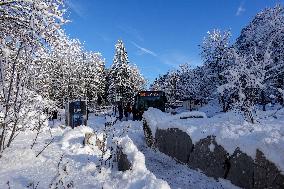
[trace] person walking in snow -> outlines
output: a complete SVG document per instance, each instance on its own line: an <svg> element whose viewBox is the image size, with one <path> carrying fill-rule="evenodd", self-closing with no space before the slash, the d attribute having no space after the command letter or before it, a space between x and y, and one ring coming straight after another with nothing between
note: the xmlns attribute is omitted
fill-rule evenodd
<svg viewBox="0 0 284 189"><path fill-rule="evenodd" d="M117 104L113 105L113 115L116 116L117 114Z"/></svg>
<svg viewBox="0 0 284 189"><path fill-rule="evenodd" d="M130 102L127 103L127 110L129 119L132 112L132 107Z"/></svg>
<svg viewBox="0 0 284 189"><path fill-rule="evenodd" d="M124 115L126 119L127 122L128 120L128 111L127 104L124 108Z"/></svg>
<svg viewBox="0 0 284 189"><path fill-rule="evenodd" d="M120 103L119 101L118 105L117 109L118 107L119 117L120 122L121 121L123 117L123 109L121 101Z"/></svg>

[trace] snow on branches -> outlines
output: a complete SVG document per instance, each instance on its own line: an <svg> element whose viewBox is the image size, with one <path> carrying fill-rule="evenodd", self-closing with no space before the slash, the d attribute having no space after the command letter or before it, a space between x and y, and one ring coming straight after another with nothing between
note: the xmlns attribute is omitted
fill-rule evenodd
<svg viewBox="0 0 284 189"><path fill-rule="evenodd" d="M134 96L138 91L143 89L145 87L146 81L140 73L137 67L137 66L129 64L129 62L126 50L122 41L123 40L118 40L117 44L115 46L115 54L112 66L111 67L108 72L108 98L109 102L114 102L118 101L131 102Z"/></svg>
<svg viewBox="0 0 284 189"><path fill-rule="evenodd" d="M251 122L255 121L252 111L257 103L262 105L264 112L266 104L272 101L271 96L283 105L284 103L283 91L284 85L284 61L283 52L284 42L283 38L284 32L284 9L280 4L275 7L266 9L256 15L254 19L242 31L240 36L234 44L229 44L229 39L231 35L229 31L221 31L216 29L208 33L201 45L201 55L205 64L194 68L191 68L187 65L160 76L152 83L152 88L165 91L169 99L174 96L173 100L191 99L205 101L208 99L217 99L224 112L236 107L243 112L247 120ZM171 82L176 77L176 82Z"/></svg>
<svg viewBox="0 0 284 189"><path fill-rule="evenodd" d="M55 42L56 38L60 36L60 27L65 21L63 18L64 11L62 1L58 0L10 1L5 0L0 2L0 89L1 87L0 112L4 115L0 127L0 153L7 147L10 145L21 125L21 129L24 129L21 120L26 115L20 112L31 111L38 108L34 107L30 108L26 106L28 101L33 100L35 97L30 91L28 84L34 85L28 79L32 77L30 74L34 74L34 71L38 69L37 61L43 51L47 51ZM42 110L36 110L40 112Z"/></svg>

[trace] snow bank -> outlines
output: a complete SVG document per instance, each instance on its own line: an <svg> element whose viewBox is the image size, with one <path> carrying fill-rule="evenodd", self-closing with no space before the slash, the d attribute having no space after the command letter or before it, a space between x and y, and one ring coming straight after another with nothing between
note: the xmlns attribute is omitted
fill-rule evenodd
<svg viewBox="0 0 284 189"><path fill-rule="evenodd" d="M206 114L204 112L196 111L193 111L189 112L183 112L174 116L175 117L180 119L195 118L207 118Z"/></svg>
<svg viewBox="0 0 284 189"><path fill-rule="evenodd" d="M103 139L103 133L97 133L96 136L93 136L89 139L93 145L92 146L86 145L84 147L83 143L85 136L86 133L93 133L93 129L89 127L85 126L81 126L77 127L73 128L75 129L67 128L66 128L61 141L61 149L65 151L66 154L73 155L83 155L85 154L94 156L99 157L102 155L102 152L96 144L95 146L97 138L102 141ZM108 149L107 151L104 158L105 160L110 155L110 151Z"/></svg>
<svg viewBox="0 0 284 189"><path fill-rule="evenodd" d="M30 145L37 132L29 131L21 134L16 138L12 148L8 148L0 159L0 188L7 188L8 181L11 188L19 189L24 188L31 183L39 183L38 188L50 188L49 185L55 180L60 178L64 179L64 184L72 181L75 188L85 189L104 188L122 189L139 188L155 189L158 188L166 189L170 188L166 182L155 177L155 175L148 170L145 165L145 158L143 154L139 152L131 140L127 137L120 140L120 144L127 155L133 166L131 170L124 172L117 171L117 169L109 167L107 162L100 170L101 162L100 163L101 153L95 145L91 147L82 144L86 132L92 132L91 128L85 126L81 126L73 129L69 128L62 129L59 127L48 130L43 130L38 139L38 143L35 145L34 149L30 149ZM51 132L55 140L44 150L42 154L36 157L45 144L51 140L49 131ZM62 167L66 167L66 174L61 170L62 174L58 178L58 163L62 156ZM97 138L101 138L100 133ZM107 153L106 158L110 155Z"/></svg>
<svg viewBox="0 0 284 189"><path fill-rule="evenodd" d="M137 148L133 143L131 139L127 136L126 137L119 139L118 138L118 143L122 148L123 153L126 155L127 155L129 161L130 161L133 170L138 172L140 171L145 172L147 169L145 165L145 159L144 155L140 152L139 152Z"/></svg>
<svg viewBox="0 0 284 189"><path fill-rule="evenodd" d="M163 123L167 123L168 121L184 119L196 119L193 117L198 117L207 118L206 114L203 112L195 111L187 112L183 112L179 114L174 115L170 115L172 114L162 112L161 110L150 107L146 112L144 112L143 116L147 121L147 123L151 129L153 136L155 136L155 134L157 127L158 123L160 129L166 128L174 128L171 126Z"/></svg>
<svg viewBox="0 0 284 189"><path fill-rule="evenodd" d="M82 144L83 138L85 137L85 133L92 132L94 131L89 127L84 126L80 126L78 127L74 127L76 128L72 129L68 127L63 135L62 142L62 149L72 148L76 148L80 147ZM79 143L79 146L78 145Z"/></svg>
<svg viewBox="0 0 284 189"><path fill-rule="evenodd" d="M251 124L245 121L241 115L234 112L230 112L216 115L211 118L191 119L180 119L179 115L172 116L169 114L164 113L157 109L149 108L149 110L145 112L143 116L151 130L154 137L157 128L162 129L177 128L187 133L191 137L193 144L204 138L211 135L216 136L216 142L220 145L224 147L226 151L232 155L236 148L239 147L241 151L255 159L256 153L256 148L262 151L267 159L274 163L283 173L284 171L284 115L282 111L278 111L279 118L275 119L272 117L261 120L256 124ZM267 112L268 114L272 112Z"/></svg>
<svg viewBox="0 0 284 189"><path fill-rule="evenodd" d="M166 189L170 188L166 182L162 180L156 178L154 174L147 170L145 163L145 158L143 154L139 151L132 141L128 136L121 138L117 138L115 139L122 148L124 154L126 154L132 166L131 170L124 172L120 172L113 170L110 168L103 167L100 174L97 167L98 163L99 165L98 159L101 155L101 152L96 145L91 146L83 146L82 143L86 132L94 132L91 128L84 126L80 126L73 129L67 128L63 135L61 142L61 149L65 151L66 154L78 156L78 160L82 161L85 158L80 158L80 156L89 155L95 156L92 159L96 162L90 162L82 167L82 172L84 172L89 178L89 174L94 175L93 182L98 183L104 188L146 188L152 189L157 188ZM97 137L102 140L102 133L97 133ZM108 150L104 158L105 159L111 154ZM90 140L93 140L93 144L95 144L95 137L91 137Z"/></svg>
<svg viewBox="0 0 284 189"><path fill-rule="evenodd" d="M145 157L137 148L134 144L132 140L127 136L122 138L117 139L119 146L122 147L122 150L125 155L127 155L127 159L130 161L131 165L132 165L131 170L124 172L122 177L124 181L127 181L127 183L123 183L120 187L121 188L129 188L130 184L132 188L140 188L155 189L157 188L162 189L166 189L170 188L168 184L164 181L156 178L156 176L148 170L147 169L145 163Z"/></svg>

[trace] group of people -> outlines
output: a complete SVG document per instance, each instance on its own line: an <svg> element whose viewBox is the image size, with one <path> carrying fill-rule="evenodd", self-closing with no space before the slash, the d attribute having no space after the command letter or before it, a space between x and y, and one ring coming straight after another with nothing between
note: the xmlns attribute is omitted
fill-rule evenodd
<svg viewBox="0 0 284 189"><path fill-rule="evenodd" d="M132 112L132 107L130 103L125 103L127 104L123 106L123 103L122 102L118 102L117 106L114 106L114 114L116 115L118 111L118 116L119 120L122 120L124 116L126 120L128 120L130 116L130 115Z"/></svg>

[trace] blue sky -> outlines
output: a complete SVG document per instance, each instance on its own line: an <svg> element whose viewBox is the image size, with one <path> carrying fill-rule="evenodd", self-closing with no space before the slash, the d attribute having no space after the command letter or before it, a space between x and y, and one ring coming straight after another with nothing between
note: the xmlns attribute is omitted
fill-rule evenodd
<svg viewBox="0 0 284 189"><path fill-rule="evenodd" d="M66 31L71 37L80 39L84 44L85 49L90 51L101 52L106 61L107 66L112 64L114 53L114 46L118 39L122 39L124 41L130 62L137 65L140 69L143 75L151 82L160 74L166 73L169 70L175 68L179 65L187 62L194 66L202 64L199 46L207 32L215 28L223 30L230 29L232 33L232 42L236 39L240 33L241 29L249 23L256 14L265 8L272 7L277 3L284 3L279 0L178 0L67 0L69 11L67 15L72 22L65 26Z"/></svg>

